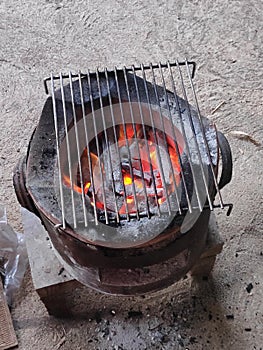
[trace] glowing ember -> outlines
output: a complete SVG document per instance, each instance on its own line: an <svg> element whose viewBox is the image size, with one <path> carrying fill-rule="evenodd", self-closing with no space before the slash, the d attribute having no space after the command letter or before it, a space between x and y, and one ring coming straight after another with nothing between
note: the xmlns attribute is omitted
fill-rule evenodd
<svg viewBox="0 0 263 350"><path fill-rule="evenodd" d="M91 185L91 183L89 182L87 182L84 187L84 193L86 194L88 191Z"/></svg>
<svg viewBox="0 0 263 350"><path fill-rule="evenodd" d="M131 185L132 183L132 179L130 175L129 174L125 174L123 178L124 184L125 185Z"/></svg>
<svg viewBox="0 0 263 350"><path fill-rule="evenodd" d="M106 202L107 211L112 212L116 212L116 201L118 208L119 214L134 214L138 209L140 213L146 210L147 201L151 209L162 204L166 201L166 196L171 194L176 186L180 184L180 165L174 141L170 137L159 130L146 127L147 140L143 139L142 125L138 124L134 126L130 124L126 124L124 128L122 125L118 127L118 142L106 146L102 135L99 142L103 150L99 156L93 152L94 146L90 145L90 158L88 158L88 153L86 148L81 157L82 179L84 184L83 188L85 195L89 197L91 205L94 205L94 196L97 209L104 210ZM80 171L78 167L78 173L72 187L77 193L82 193L80 181ZM63 181L65 185L70 188L71 186L70 177L64 173ZM111 160L111 167L109 168L108 164ZM91 164L92 170L89 169L89 164ZM108 128L107 132L113 131ZM103 178L104 190L102 185ZM180 153L183 151L179 148ZM116 150L118 146L118 153Z"/></svg>

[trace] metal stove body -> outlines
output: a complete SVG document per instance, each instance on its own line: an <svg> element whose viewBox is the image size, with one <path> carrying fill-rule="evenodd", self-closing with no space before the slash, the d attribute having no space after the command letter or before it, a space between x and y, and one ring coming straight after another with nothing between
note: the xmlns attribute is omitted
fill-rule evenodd
<svg viewBox="0 0 263 350"><path fill-rule="evenodd" d="M49 232L50 237L59 258L74 277L82 283L103 292L124 295L140 294L164 288L181 278L189 271L204 249L210 214L215 207L233 207L224 203L219 190L231 180L232 170L231 152L227 141L209 120L201 116L192 80L196 64L186 61L181 63L177 62L135 67L74 74L52 76L45 81L46 90L50 87L51 95L46 102L38 125L32 137L26 158L20 161L14 174L14 185L20 203L38 215ZM222 169L219 177L219 155ZM220 204L214 204L216 193Z"/></svg>

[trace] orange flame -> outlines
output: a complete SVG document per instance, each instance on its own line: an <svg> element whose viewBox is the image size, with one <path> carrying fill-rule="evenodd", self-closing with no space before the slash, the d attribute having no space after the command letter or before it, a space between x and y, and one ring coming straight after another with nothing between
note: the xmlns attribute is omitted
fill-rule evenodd
<svg viewBox="0 0 263 350"><path fill-rule="evenodd" d="M71 184L70 177L66 175L64 175L63 178L64 184L69 188L71 188ZM81 194L82 192L82 191L81 187L80 187L75 184L74 183L72 187L74 191ZM91 185L90 181L89 183L88 181L84 186L84 192L86 195Z"/></svg>
<svg viewBox="0 0 263 350"><path fill-rule="evenodd" d="M71 184L70 177L65 175L64 174L63 181L64 179L64 183L67 187L71 188ZM78 186L74 184L73 183L73 187L72 185L73 190L81 194L82 193L82 189Z"/></svg>
<svg viewBox="0 0 263 350"><path fill-rule="evenodd" d="M87 193L91 185L90 181L89 183L88 181L84 187L84 189L85 195Z"/></svg>
<svg viewBox="0 0 263 350"><path fill-rule="evenodd" d="M134 198L132 197L127 197L127 204L130 204L134 202Z"/></svg>
<svg viewBox="0 0 263 350"><path fill-rule="evenodd" d="M160 170L159 158L157 146L153 141L153 130L148 131L147 140L144 140L141 131L141 125L137 123L135 127L129 123L124 126L120 124L118 134L118 145L122 148L126 135L131 146L134 136L140 144L139 149L139 156L137 151L131 156L134 161L132 165L132 175L129 171L122 169L123 183L126 187L127 197L123 199L119 213L124 215L127 209L130 214L136 212L134 194L131 194L131 185L134 183L136 198L140 204L144 200L145 192L141 190L145 187L147 196L151 198L157 196L152 189L155 185L158 193L155 203L160 205L166 201L166 197L163 190L164 185ZM173 191L175 187L179 185L181 179L180 174L181 171L179 159L174 140L166 134L166 140L169 154L175 177L175 181L173 181L173 176L169 172L169 192ZM84 184L83 189L84 194L87 196L91 187L87 147L83 153L81 158L83 173L83 180ZM64 184L78 193L82 194L82 189L78 179L72 186L69 176L64 174L63 179ZM99 209L104 210L104 204L102 200L95 196L95 203L90 197L91 205ZM96 165L98 161L98 156L91 152L90 155L92 166L92 171L99 169ZM138 164L138 155L140 159L143 174L140 174L140 170ZM100 186L98 180L95 184L96 190ZM183 151L178 144L179 154ZM124 191L120 191L120 195L124 196ZM135 130L136 135L133 134ZM94 175L96 180L96 174Z"/></svg>
<svg viewBox="0 0 263 350"><path fill-rule="evenodd" d="M131 185L132 183L132 179L130 175L129 174L125 174L123 179L124 185Z"/></svg>

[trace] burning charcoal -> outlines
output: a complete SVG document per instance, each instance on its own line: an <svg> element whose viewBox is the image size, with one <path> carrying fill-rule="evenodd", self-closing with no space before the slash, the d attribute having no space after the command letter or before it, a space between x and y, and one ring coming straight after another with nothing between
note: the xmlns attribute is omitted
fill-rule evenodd
<svg viewBox="0 0 263 350"><path fill-rule="evenodd" d="M147 186L150 186L153 179L152 180L151 174L150 174L147 172L141 172L141 170L137 168L139 168L138 163L139 161L137 160L133 162L133 174L137 179L141 179L145 181Z"/></svg>
<svg viewBox="0 0 263 350"><path fill-rule="evenodd" d="M128 173L129 173L130 169L130 164L129 160L122 160L121 165L122 170Z"/></svg>

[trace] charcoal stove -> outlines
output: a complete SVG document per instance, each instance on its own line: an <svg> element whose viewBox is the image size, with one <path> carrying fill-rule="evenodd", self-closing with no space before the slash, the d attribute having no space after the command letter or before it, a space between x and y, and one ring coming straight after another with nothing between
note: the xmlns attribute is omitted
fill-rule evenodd
<svg viewBox="0 0 263 350"><path fill-rule="evenodd" d="M46 101L38 124L32 136L26 157L20 160L14 172L14 185L19 202L40 217L47 230L58 257L73 277L85 285L106 293L125 295L141 294L164 288L181 278L189 271L201 254L205 245L210 214L216 207L227 208L228 216L233 205L224 203L220 191L231 180L232 172L231 150L226 139L207 118L201 116L192 79L195 71L195 62L183 62L163 63L102 70L84 73L51 75L45 82L46 92L51 94Z"/></svg>

